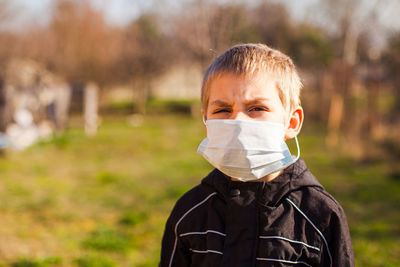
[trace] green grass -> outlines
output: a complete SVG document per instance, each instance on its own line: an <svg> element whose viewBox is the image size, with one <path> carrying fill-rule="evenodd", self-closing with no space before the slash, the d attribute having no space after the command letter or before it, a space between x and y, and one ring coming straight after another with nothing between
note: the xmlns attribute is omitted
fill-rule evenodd
<svg viewBox="0 0 400 267"><path fill-rule="evenodd" d="M79 120L73 120L70 129L64 135L56 137L51 141L38 144L22 152L7 151L0 161L0 266L156 266L159 258L161 237L166 219L176 200L210 171L211 167L195 150L204 136L204 127L200 119L183 115L149 115L144 117L143 125L131 128L124 117L104 117L97 136L88 139L84 134ZM394 159L379 157L368 161L356 161L342 153L343 149L329 150L325 148L323 134L316 128L306 126L300 138L301 153L311 170L325 187L344 206L349 222L358 266L400 266L400 231L399 227L400 183L399 174L393 171Z"/></svg>

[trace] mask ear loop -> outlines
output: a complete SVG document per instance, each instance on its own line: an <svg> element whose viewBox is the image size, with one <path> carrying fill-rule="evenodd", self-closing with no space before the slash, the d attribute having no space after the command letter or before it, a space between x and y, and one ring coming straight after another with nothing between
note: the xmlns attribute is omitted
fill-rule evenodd
<svg viewBox="0 0 400 267"><path fill-rule="evenodd" d="M205 126L206 124L205 116L202 116L202 119Z"/></svg>
<svg viewBox="0 0 400 267"><path fill-rule="evenodd" d="M297 136L296 134L295 139L297 150L297 155L295 159L293 160L296 161L300 158L300 148Z"/></svg>

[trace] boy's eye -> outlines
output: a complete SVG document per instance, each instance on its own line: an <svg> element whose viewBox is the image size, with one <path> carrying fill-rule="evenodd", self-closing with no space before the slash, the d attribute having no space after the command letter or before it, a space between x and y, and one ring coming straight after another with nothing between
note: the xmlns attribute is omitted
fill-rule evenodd
<svg viewBox="0 0 400 267"><path fill-rule="evenodd" d="M213 113L213 114L227 112L231 112L227 109L217 109L219 110L215 110Z"/></svg>
<svg viewBox="0 0 400 267"><path fill-rule="evenodd" d="M255 107L253 107L248 110L250 111L267 111L269 110L265 107L259 106Z"/></svg>

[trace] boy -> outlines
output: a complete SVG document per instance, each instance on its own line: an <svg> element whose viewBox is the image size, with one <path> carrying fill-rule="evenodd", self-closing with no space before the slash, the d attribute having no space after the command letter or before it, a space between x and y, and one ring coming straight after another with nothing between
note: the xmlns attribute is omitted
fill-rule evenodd
<svg viewBox="0 0 400 267"><path fill-rule="evenodd" d="M261 44L236 45L216 58L205 73L202 88L202 114L206 126L207 136L197 150L216 168L197 186L185 194L176 204L167 222L163 239L160 266L222 266L226 267L247 266L354 266L353 254L349 232L344 212L334 198L326 192L299 157L299 148L296 136L300 131L304 119L299 97L301 82L290 58L278 51ZM293 157L285 143L285 139L296 139L298 157Z"/></svg>

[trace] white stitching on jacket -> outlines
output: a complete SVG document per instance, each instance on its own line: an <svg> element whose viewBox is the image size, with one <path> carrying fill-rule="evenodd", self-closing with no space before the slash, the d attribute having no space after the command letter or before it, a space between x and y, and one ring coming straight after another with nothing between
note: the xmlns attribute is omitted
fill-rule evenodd
<svg viewBox="0 0 400 267"><path fill-rule="evenodd" d="M301 244L307 247L314 249L318 251L320 251L320 249L319 248L308 244L304 242L290 239L285 237L279 236L261 236L258 238L265 239L279 239L287 241L293 243Z"/></svg>
<svg viewBox="0 0 400 267"><path fill-rule="evenodd" d="M217 194L217 192L214 192L209 195L203 200L191 208L185 213L183 215L177 222L174 229L175 236L175 240L173 249L170 260L169 265L169 267L171 267L175 252L177 244L178 239L177 228L180 223L183 219L186 216L195 209L207 201L208 199Z"/></svg>
<svg viewBox="0 0 400 267"><path fill-rule="evenodd" d="M181 237L191 235L204 235L210 233L212 233L223 236L226 236L226 234L220 232L215 230L207 230L203 232L189 232L180 234L179 237Z"/></svg>
<svg viewBox="0 0 400 267"><path fill-rule="evenodd" d="M326 246L328 253L330 261L330 266L332 266L333 262L332 258L328 244L328 243L321 231L317 228L313 222L306 216L304 212L302 212L300 208L292 201L288 198L285 199L308 221L322 238Z"/></svg>
<svg viewBox="0 0 400 267"><path fill-rule="evenodd" d="M280 262L292 264L303 264L307 266L312 267L312 266L307 263L303 261L293 261L280 259L266 258L256 258L257 260L268 261Z"/></svg>
<svg viewBox="0 0 400 267"><path fill-rule="evenodd" d="M213 253L223 255L223 253L219 251L213 250L199 250L191 249L192 252L199 253Z"/></svg>

